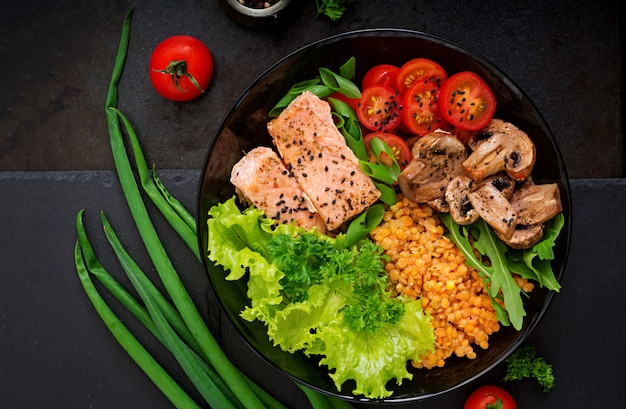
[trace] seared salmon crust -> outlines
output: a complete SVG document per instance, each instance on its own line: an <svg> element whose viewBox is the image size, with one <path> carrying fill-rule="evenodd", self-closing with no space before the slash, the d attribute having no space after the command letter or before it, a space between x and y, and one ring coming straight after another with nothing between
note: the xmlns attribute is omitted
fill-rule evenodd
<svg viewBox="0 0 626 409"><path fill-rule="evenodd" d="M269 122L267 127L275 145L288 170L292 172L298 183L316 208L329 231L334 230L375 203L380 198L380 193L371 179L360 169L359 160L347 144L343 136L334 123L329 104L312 93L307 91L298 96L278 117Z"/></svg>
<svg viewBox="0 0 626 409"><path fill-rule="evenodd" d="M291 172L288 171L276 153L269 147L257 147L244 156L233 168L231 172L231 182L236 188L237 193L244 201L254 205L263 211L265 215L275 220L279 223L294 223L308 230L315 227L319 233L326 233L325 224L312 206Z"/></svg>

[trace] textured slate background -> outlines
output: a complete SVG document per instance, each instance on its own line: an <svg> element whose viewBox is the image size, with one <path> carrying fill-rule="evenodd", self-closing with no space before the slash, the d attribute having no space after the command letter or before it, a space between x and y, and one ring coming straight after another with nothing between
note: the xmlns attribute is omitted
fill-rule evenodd
<svg viewBox="0 0 626 409"><path fill-rule="evenodd" d="M407 28L440 36L478 53L509 75L534 101L556 136L571 177L623 177L624 171L623 92L623 24L618 18L618 0L551 1L529 0L523 2L402 0L387 1L361 0L337 23L315 16L314 1L294 0L295 16L278 31L268 32L241 27L224 15L217 0L159 1L57 1L27 0L4 5L0 11L0 101L0 170L113 169L102 111L124 14L131 4L135 4L129 55L120 87L120 107L130 118L144 142L148 156L162 168L201 169L209 142L226 112L249 83L281 57L309 43L329 35L360 28L385 27ZM215 54L215 80L205 96L190 103L172 103L161 98L152 90L148 77L148 62L152 50L160 40L175 34L190 34L202 39Z"/></svg>
<svg viewBox="0 0 626 409"><path fill-rule="evenodd" d="M163 181L190 209L194 209L199 176L209 143L223 116L251 80L284 55L324 36L359 28L396 27L418 30L447 38L487 58L520 85L540 109L557 138L572 180L574 225L570 257L561 292L530 339L554 366L558 385L546 396L532 381L509 384L521 408L620 407L626 396L621 380L626 376L623 350L625 306L619 290L624 287L625 209L623 102L623 21L618 18L621 5L615 0L501 2L362 0L337 24L315 16L313 0L299 2L295 18L275 33L242 27L226 17L215 0L137 1L133 22L129 56L120 87L120 108L129 116L141 138L148 160L164 170ZM85 222L105 265L117 266L99 228L99 211L104 209L130 251L143 266L147 261L119 189L110 152L103 107L122 22L131 1L22 0L0 7L0 306L0 408L166 408L172 406L118 346L94 312L77 279L72 259L75 212L85 207ZM213 51L216 63L215 79L206 95L193 102L179 104L163 100L151 89L146 68L152 48L162 39L173 34L190 34L201 38ZM163 222L156 223L212 329L234 361L262 385L276 392L289 408L309 407L298 389L251 353L217 307L202 268ZM402 408L458 408L475 385L499 380L503 370L500 366L479 381L442 397ZM180 373L161 348L141 334L175 375Z"/></svg>

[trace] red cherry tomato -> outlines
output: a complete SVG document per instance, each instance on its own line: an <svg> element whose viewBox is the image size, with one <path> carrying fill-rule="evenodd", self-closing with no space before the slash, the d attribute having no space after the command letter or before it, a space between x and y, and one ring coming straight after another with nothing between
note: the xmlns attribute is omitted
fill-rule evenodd
<svg viewBox="0 0 626 409"><path fill-rule="evenodd" d="M465 403L462 409L516 409L517 406L512 396L507 391L500 387L495 385L486 385L481 387L480 387L470 394Z"/></svg>
<svg viewBox="0 0 626 409"><path fill-rule="evenodd" d="M382 85L390 87L395 89L395 83L397 74L399 70L397 66L389 64L381 64L373 67L367 71L363 78L362 84L362 88L365 89L370 87L374 85Z"/></svg>
<svg viewBox="0 0 626 409"><path fill-rule="evenodd" d="M447 79L440 87L439 101L442 115L449 123L458 129L472 131L478 130L486 126L493 117L496 107L496 101L493 93L486 83L477 75L471 72L465 71L456 74Z"/></svg>
<svg viewBox="0 0 626 409"><path fill-rule="evenodd" d="M389 132L396 128L401 121L400 114L402 107L396 91L392 88L380 85L376 85L365 89L362 93L362 97L357 108L357 115L362 125L368 129L374 131Z"/></svg>
<svg viewBox="0 0 626 409"><path fill-rule="evenodd" d="M389 146L393 152L396 159L402 170L412 159L412 155L411 150L405 140L399 136L384 132L372 132L364 137L364 143L369 157L369 161L375 163L376 159L371 151L370 143L373 138L379 138ZM391 160L385 165L391 165ZM384 161L383 157L381 154L381 161Z"/></svg>
<svg viewBox="0 0 626 409"><path fill-rule="evenodd" d="M212 55L206 45L197 38L185 35L177 35L168 38L159 43L153 51L150 61L150 79L153 86L160 95L167 99L175 101L188 101L196 98L204 92L210 83L214 67Z"/></svg>
<svg viewBox="0 0 626 409"><path fill-rule="evenodd" d="M415 58L405 63L400 69L396 78L396 89L401 93L403 93L411 87L415 82L428 81L438 86L440 86L447 78L447 74L443 67L430 59L422 58Z"/></svg>
<svg viewBox="0 0 626 409"><path fill-rule="evenodd" d="M416 135L424 135L439 129L447 129L449 126L440 113L438 98L439 89L436 85L429 81L421 81L413 84L404 94L403 101L402 119L410 132Z"/></svg>

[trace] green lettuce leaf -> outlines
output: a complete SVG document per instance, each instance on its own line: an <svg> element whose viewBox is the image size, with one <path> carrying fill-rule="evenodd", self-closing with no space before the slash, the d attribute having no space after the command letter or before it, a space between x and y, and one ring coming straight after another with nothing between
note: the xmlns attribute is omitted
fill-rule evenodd
<svg viewBox="0 0 626 409"><path fill-rule="evenodd" d="M328 366L330 376L339 390L349 380L355 380L354 393L370 398L382 398L392 394L385 386L394 378L399 385L404 379L412 379L407 367L408 360L417 359L434 350L434 335L429 316L423 312L420 301L404 297L392 297L388 290L388 277L384 271L384 255L382 249L369 240L362 240L352 246L346 246L346 236L342 233L336 238L301 230L293 225L274 225L253 207L240 212L233 198L210 209L208 244L209 258L229 271L225 279L234 280L247 278L250 303L241 313L242 318L251 321L258 320L266 325L269 339L278 347L291 353L301 351L307 355L320 356L320 364Z"/></svg>

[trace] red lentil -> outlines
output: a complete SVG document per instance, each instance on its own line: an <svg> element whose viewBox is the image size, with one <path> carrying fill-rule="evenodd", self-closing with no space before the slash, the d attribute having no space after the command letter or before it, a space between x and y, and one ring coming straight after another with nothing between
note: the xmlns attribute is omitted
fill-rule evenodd
<svg viewBox="0 0 626 409"><path fill-rule="evenodd" d="M430 353L420 361L413 361L412 365L417 368L426 368L443 367L447 358L453 355L473 359L477 356L474 347L485 349L489 347L489 336L501 328L488 295L484 290L483 282L476 270L466 265L464 256L452 242L444 236L444 227L437 215L427 204L417 204L400 195L396 205L388 207L381 224L373 230L370 235L377 244L383 247L390 260L385 267L395 292L402 293L421 300L425 312L432 316L432 326L436 337L434 353ZM519 286L526 291L532 291L533 284L519 277L515 279Z"/></svg>

